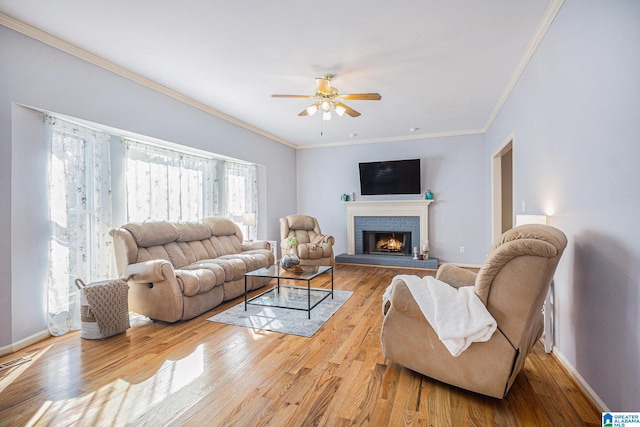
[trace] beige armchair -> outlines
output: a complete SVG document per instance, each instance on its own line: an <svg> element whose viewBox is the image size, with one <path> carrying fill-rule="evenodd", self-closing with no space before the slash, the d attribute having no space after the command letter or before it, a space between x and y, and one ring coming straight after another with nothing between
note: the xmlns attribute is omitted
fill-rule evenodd
<svg viewBox="0 0 640 427"><path fill-rule="evenodd" d="M334 265L334 260L333 247L335 240L333 236L322 234L316 218L310 216L295 214L280 218L281 244L281 249L283 254L287 253L288 249L287 242L290 237L297 237L298 241L298 245L293 249L301 260L301 264L312 265Z"/></svg>
<svg viewBox="0 0 640 427"><path fill-rule="evenodd" d="M473 343L457 357L453 357L442 343L422 313L405 283L399 280L393 288L389 301L383 305L384 318L381 333L382 350L385 357L424 375L461 388L497 398L504 398L537 340L541 337L543 328L542 307L559 260L567 244L566 236L556 228L546 225L533 224L520 226L506 232L493 245L485 263L477 274L450 264L443 264L438 270L436 278L454 287L474 286L476 294L484 304L497 323L497 329L488 341Z"/></svg>

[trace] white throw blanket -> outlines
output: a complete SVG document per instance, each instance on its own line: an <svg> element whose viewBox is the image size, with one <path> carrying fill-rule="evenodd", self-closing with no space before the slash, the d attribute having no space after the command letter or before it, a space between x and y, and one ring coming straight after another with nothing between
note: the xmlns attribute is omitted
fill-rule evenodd
<svg viewBox="0 0 640 427"><path fill-rule="evenodd" d="M495 320L475 293L472 286L457 288L451 286L430 276L426 276L422 279L417 276L409 275L399 275L393 278L392 282L383 295L383 306L389 301L392 288L398 280L404 280L425 317L447 349L454 357L458 356L474 342L482 342L490 339L497 327Z"/></svg>

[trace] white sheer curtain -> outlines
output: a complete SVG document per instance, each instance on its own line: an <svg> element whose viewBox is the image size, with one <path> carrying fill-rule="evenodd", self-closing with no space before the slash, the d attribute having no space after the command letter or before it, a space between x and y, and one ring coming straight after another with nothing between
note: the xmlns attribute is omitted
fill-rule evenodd
<svg viewBox="0 0 640 427"><path fill-rule="evenodd" d="M257 175L257 170L255 165L229 161L225 161L224 178L227 197L225 214L237 222L241 229L244 227L249 229L246 238L251 238L257 235L258 204ZM242 219L244 215L249 213L253 214L255 219L254 224L246 226L242 225Z"/></svg>
<svg viewBox="0 0 640 427"><path fill-rule="evenodd" d="M216 176L218 160L184 153L174 150L157 147L131 140L126 140L126 170L127 216L129 222L140 222L146 220L193 221L216 214L218 188Z"/></svg>
<svg viewBox="0 0 640 427"><path fill-rule="evenodd" d="M51 143L49 179L49 213L51 230L50 243L48 289L48 316L50 333L57 336L80 328L80 308L79 293L74 283L77 277L86 282L105 280L113 276L113 269L111 239L108 233L111 228L111 179L109 149L110 135L46 115L45 120Z"/></svg>

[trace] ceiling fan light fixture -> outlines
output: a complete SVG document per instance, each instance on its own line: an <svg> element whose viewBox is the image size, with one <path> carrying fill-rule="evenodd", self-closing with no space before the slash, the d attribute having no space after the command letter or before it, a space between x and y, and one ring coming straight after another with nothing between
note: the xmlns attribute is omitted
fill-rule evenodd
<svg viewBox="0 0 640 427"><path fill-rule="evenodd" d="M345 100L380 100L382 96L378 93L362 93L340 94L337 88L331 85L331 81L334 75L330 74L326 74L322 77L316 78L316 90L314 95L274 94L270 96L277 98L314 99L314 104L301 111L297 116L310 116L314 114L319 110L323 112L322 117L325 122L331 120L331 110L333 109L340 118L345 114L351 117L357 117L362 114L340 101Z"/></svg>

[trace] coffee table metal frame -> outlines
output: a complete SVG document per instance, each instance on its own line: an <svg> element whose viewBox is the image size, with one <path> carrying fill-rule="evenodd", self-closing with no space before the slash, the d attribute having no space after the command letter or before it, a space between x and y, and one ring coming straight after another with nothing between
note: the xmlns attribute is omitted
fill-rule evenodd
<svg viewBox="0 0 640 427"><path fill-rule="evenodd" d="M334 281L333 266L324 266L302 265L305 270L303 273L298 274L287 271L278 263L265 268L259 269L245 274L244 281L244 290L245 312L249 304L307 311L309 320L310 318L312 309L329 296L333 299ZM279 294L281 286L289 288L299 288L307 290L307 308L303 308L281 305L263 304L252 302L267 293L276 290ZM277 285L263 292L258 295L248 299L248 291L247 280L251 277L263 277L277 279ZM310 284L312 280L324 274L331 274L331 290L320 288L311 288ZM281 280L306 281L307 285L306 288L297 286L281 285ZM327 293L319 300L311 306L311 291L316 292Z"/></svg>

